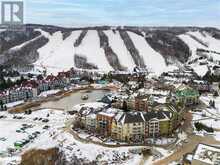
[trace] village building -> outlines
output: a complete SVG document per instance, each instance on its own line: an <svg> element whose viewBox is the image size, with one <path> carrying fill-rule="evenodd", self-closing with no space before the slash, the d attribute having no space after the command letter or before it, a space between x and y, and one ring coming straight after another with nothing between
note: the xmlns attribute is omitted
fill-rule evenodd
<svg viewBox="0 0 220 165"><path fill-rule="evenodd" d="M18 101L23 100L27 100L32 98L33 96L33 92L31 88L25 87L21 87L17 88L15 87L13 88L12 88L6 91L1 93L0 95L0 99L3 103L4 104L5 104Z"/></svg>
<svg viewBox="0 0 220 165"><path fill-rule="evenodd" d="M195 80L193 81L189 84L190 86L191 87L200 92L201 93L205 92L209 92L213 89L212 88L211 86L208 82L199 80Z"/></svg>
<svg viewBox="0 0 220 165"><path fill-rule="evenodd" d="M179 106L179 107L176 106L171 104L165 103L167 104L161 104L155 107L154 108L155 111L161 111L170 119L169 122L169 131L168 131L170 135L175 129L176 129L180 126L183 119L184 113L184 107Z"/></svg>
<svg viewBox="0 0 220 165"><path fill-rule="evenodd" d="M171 128L172 130L170 115L171 117L171 112L155 111L147 112L143 112L129 111L131 112L126 112L120 113L115 116L113 121L112 124L112 138L113 138L120 141L133 142L140 142L144 143L146 139L151 137L155 138L163 136L169 136L172 132Z"/></svg>
<svg viewBox="0 0 220 165"><path fill-rule="evenodd" d="M133 142L142 142L144 139L144 118L141 112L125 112L121 114L120 114L114 118L112 126L112 135L111 133L112 138L116 139L120 141Z"/></svg>
<svg viewBox="0 0 220 165"><path fill-rule="evenodd" d="M160 111L150 111L152 112L143 113L145 120L145 137L154 137L165 136L169 136L171 132L171 128L170 121L171 120L168 115L168 112Z"/></svg>
<svg viewBox="0 0 220 165"><path fill-rule="evenodd" d="M148 101L149 101L147 97L142 97L138 96L134 98L122 99L117 100L113 103L112 104L112 105L114 108L123 109L123 104L125 103L127 105L127 109L129 110L144 111L148 111Z"/></svg>
<svg viewBox="0 0 220 165"><path fill-rule="evenodd" d="M96 128L97 132L101 134L106 136L110 136L111 134L112 122L114 118L114 117L120 110L112 108L108 108L110 109L106 109L98 113L97 112L96 119L97 123Z"/></svg>
<svg viewBox="0 0 220 165"><path fill-rule="evenodd" d="M185 106L189 106L196 105L199 103L199 99L200 95L198 91L188 86L184 85L180 85L176 90L172 96L171 95L170 102L175 102L177 104L181 104Z"/></svg>

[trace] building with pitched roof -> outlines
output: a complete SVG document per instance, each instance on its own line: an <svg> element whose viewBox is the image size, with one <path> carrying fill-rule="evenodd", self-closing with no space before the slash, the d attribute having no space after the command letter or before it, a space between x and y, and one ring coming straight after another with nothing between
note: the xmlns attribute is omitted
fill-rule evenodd
<svg viewBox="0 0 220 165"><path fill-rule="evenodd" d="M199 103L199 97L200 95L198 91L188 86L184 85L180 85L176 90L170 99L171 102L176 102L176 104L181 104L186 106L190 106L195 105Z"/></svg>

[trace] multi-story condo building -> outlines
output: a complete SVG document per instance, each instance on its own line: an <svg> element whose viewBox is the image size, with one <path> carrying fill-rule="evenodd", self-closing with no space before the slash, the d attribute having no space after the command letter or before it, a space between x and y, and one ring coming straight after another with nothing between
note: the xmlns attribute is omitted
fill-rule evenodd
<svg viewBox="0 0 220 165"><path fill-rule="evenodd" d="M116 139L121 141L134 142L140 142L144 140L144 118L141 112L127 112L122 113L119 113L114 119L112 125L112 137Z"/></svg>
<svg viewBox="0 0 220 165"><path fill-rule="evenodd" d="M121 109L122 107L123 109L123 103L124 101L127 105L127 109L131 110L142 111L148 111L148 98L144 97L140 98L142 97L134 97L136 98L131 98L124 100L119 100L111 105L113 106L113 107Z"/></svg>
<svg viewBox="0 0 220 165"><path fill-rule="evenodd" d="M96 122L97 126L96 124L96 129L99 133L104 135L109 136L111 135L112 127L112 122L115 116L120 110L111 108L104 110L101 112L97 113L96 118L97 124Z"/></svg>
<svg viewBox="0 0 220 165"><path fill-rule="evenodd" d="M185 85L181 85L181 87L180 85L170 99L170 102L176 102L176 104L181 104L185 106L189 106L198 104L199 100L199 96L200 96L198 91L190 87Z"/></svg>

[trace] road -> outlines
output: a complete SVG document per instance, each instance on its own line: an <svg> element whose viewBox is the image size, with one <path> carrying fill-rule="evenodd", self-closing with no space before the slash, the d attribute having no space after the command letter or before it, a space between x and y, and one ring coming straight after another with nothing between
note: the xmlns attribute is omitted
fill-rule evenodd
<svg viewBox="0 0 220 165"><path fill-rule="evenodd" d="M192 153L193 151L199 143L207 144L212 145L220 145L220 142L215 140L213 137L207 137L209 136L203 137L195 135L193 135L188 137L189 141L186 145L185 143L182 147L177 148L177 149L174 153L167 157L163 159L153 163L153 165L166 165L174 161L176 161L180 160L183 156L183 155L188 153Z"/></svg>
<svg viewBox="0 0 220 165"><path fill-rule="evenodd" d="M154 165L167 165L172 162L180 160L183 156L184 155L188 153L192 153L196 146L201 143L211 145L220 145L220 141L215 140L212 136L204 136L206 137L195 135L193 133L192 123L192 114L189 112L185 114L185 118L186 120L184 124L181 129L188 134L188 143L184 143L183 146L180 147L172 146L178 148L172 154L168 156L163 159L157 161L152 164ZM146 163L147 159L145 157L141 160L140 165L144 165Z"/></svg>

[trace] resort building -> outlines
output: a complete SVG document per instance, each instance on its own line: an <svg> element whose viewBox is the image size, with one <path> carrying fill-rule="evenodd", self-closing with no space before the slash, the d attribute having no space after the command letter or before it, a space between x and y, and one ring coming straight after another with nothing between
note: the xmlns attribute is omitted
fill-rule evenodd
<svg viewBox="0 0 220 165"><path fill-rule="evenodd" d="M142 97L136 96L138 97L125 99L119 100L118 100L111 105L115 108L117 108L122 109L123 107L123 102L125 102L127 106L128 111L129 110L144 111L148 111L148 98L146 97Z"/></svg>
<svg viewBox="0 0 220 165"><path fill-rule="evenodd" d="M97 123L96 128L97 132L101 134L106 136L110 136L111 134L112 122L114 118L114 116L121 110L110 108L108 109L106 109L98 113L97 112L96 119Z"/></svg>
<svg viewBox="0 0 220 165"><path fill-rule="evenodd" d="M140 142L144 140L144 118L142 113L140 112L125 112L117 115L114 119L112 125L112 134L111 134L113 138L121 141L132 142Z"/></svg>
<svg viewBox="0 0 220 165"><path fill-rule="evenodd" d="M199 96L200 96L198 91L192 88L185 85L182 85L178 87L174 93L174 94L170 100L171 102L175 101L177 104L181 104L187 106L195 105L199 103Z"/></svg>

